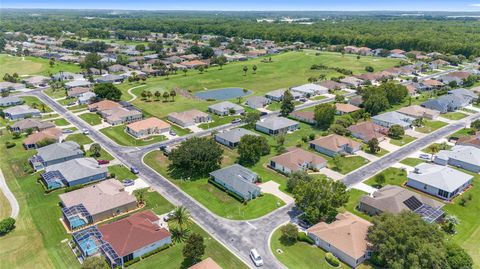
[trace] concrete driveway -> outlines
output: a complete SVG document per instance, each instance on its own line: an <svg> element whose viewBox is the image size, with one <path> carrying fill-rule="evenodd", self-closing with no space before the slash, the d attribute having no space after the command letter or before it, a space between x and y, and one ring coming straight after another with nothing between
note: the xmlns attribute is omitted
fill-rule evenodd
<svg viewBox="0 0 480 269"><path fill-rule="evenodd" d="M400 147L392 144L390 142L390 138L386 138L385 140L380 142L379 145L379 147L384 149L390 152L398 151L396 150L400 149Z"/></svg>
<svg viewBox="0 0 480 269"><path fill-rule="evenodd" d="M290 196L283 192L279 190L279 184L274 181L270 180L270 181L263 183L258 186L261 188L262 193L268 193L274 195L279 198L288 205L288 204L292 204L294 203L294 199Z"/></svg>
<svg viewBox="0 0 480 269"><path fill-rule="evenodd" d="M356 152L355 151L355 155L360 156L370 161L375 161L379 159L380 158L376 156L365 152L361 150L360 150Z"/></svg>
<svg viewBox="0 0 480 269"><path fill-rule="evenodd" d="M339 180L341 180L344 176L344 175L333 170L325 167L325 168L320 169L319 172L309 173L310 174L322 174L327 176L327 177L332 179L336 181Z"/></svg>

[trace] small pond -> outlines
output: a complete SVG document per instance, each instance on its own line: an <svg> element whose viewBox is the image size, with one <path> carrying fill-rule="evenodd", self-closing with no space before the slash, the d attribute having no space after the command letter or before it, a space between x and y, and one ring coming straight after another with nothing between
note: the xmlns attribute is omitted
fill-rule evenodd
<svg viewBox="0 0 480 269"><path fill-rule="evenodd" d="M242 88L224 88L220 89L217 89L195 93L195 96L202 99L206 100L210 99L219 100L226 100L244 96L248 95L252 93L253 92L249 90L245 92Z"/></svg>

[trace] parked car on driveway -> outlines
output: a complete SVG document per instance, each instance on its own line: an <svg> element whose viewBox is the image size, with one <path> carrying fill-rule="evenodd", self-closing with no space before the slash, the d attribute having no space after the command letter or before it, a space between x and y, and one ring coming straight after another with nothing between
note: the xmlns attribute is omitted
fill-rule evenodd
<svg viewBox="0 0 480 269"><path fill-rule="evenodd" d="M170 130L169 134L173 136L176 136L177 134L175 131L171 130Z"/></svg>
<svg viewBox="0 0 480 269"><path fill-rule="evenodd" d="M101 165L109 164L110 161L108 160L97 160L97 162L100 166Z"/></svg>
<svg viewBox="0 0 480 269"><path fill-rule="evenodd" d="M166 223L167 222L173 217L174 213L173 209L172 211L171 211L164 216L163 219Z"/></svg>
<svg viewBox="0 0 480 269"><path fill-rule="evenodd" d="M419 155L420 159L429 160L431 159L430 155L428 154L421 154Z"/></svg>
<svg viewBox="0 0 480 269"><path fill-rule="evenodd" d="M239 118L235 118L237 119L234 119L230 122L232 123L236 124L234 123L240 123L242 120Z"/></svg>
<svg viewBox="0 0 480 269"><path fill-rule="evenodd" d="M133 186L135 184L134 180L128 179L126 179L122 182L123 186L127 187L128 186Z"/></svg>

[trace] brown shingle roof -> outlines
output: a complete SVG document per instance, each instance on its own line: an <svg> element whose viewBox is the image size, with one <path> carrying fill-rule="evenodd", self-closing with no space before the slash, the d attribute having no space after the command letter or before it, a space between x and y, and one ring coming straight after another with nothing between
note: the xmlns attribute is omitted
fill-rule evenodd
<svg viewBox="0 0 480 269"><path fill-rule="evenodd" d="M149 118L135 122L128 124L127 127L132 130L136 132L137 132L151 128L165 129L166 128L170 127L170 124L169 124L164 121L154 117L150 118Z"/></svg>
<svg viewBox="0 0 480 269"><path fill-rule="evenodd" d="M319 164L326 163L326 160L320 156L300 148L293 148L287 152L278 156L272 158L272 162L273 161L283 166L288 168L292 171L300 170L299 167L305 163L314 164Z"/></svg>
<svg viewBox="0 0 480 269"><path fill-rule="evenodd" d="M310 122L314 122L314 112L312 111L294 111L289 115L293 118L297 119L301 121Z"/></svg>
<svg viewBox="0 0 480 269"><path fill-rule="evenodd" d="M441 82L437 80L429 79L425 80L422 83L425 85L433 87L439 86L443 86L444 84Z"/></svg>
<svg viewBox="0 0 480 269"><path fill-rule="evenodd" d="M374 122L367 121L369 122L365 122L359 123L355 125L349 126L348 129L350 132L359 134L367 140L364 142L371 140L372 138L383 139L388 132L388 128L383 127L373 123Z"/></svg>
<svg viewBox="0 0 480 269"><path fill-rule="evenodd" d="M336 103L335 106L336 106L336 110L343 113L349 113L354 112L360 110L360 108L356 106L350 104Z"/></svg>
<svg viewBox="0 0 480 269"><path fill-rule="evenodd" d="M473 146L479 148L480 148L480 133L478 133L472 136L462 137L461 136L458 140L456 144L459 145Z"/></svg>
<svg viewBox="0 0 480 269"><path fill-rule="evenodd" d="M373 225L369 222L349 212L345 212L345 213L337 215L337 220L329 224L321 222L309 228L307 231L353 258L357 259L361 257L366 253L368 245L366 238L368 230L368 228Z"/></svg>
<svg viewBox="0 0 480 269"><path fill-rule="evenodd" d="M431 118L435 117L439 115L438 111L422 107L418 105L414 105L407 107L403 107L397 110L397 112L410 116L417 118Z"/></svg>
<svg viewBox="0 0 480 269"><path fill-rule="evenodd" d="M208 258L188 268L189 269L222 269L212 258L208 257Z"/></svg>
<svg viewBox="0 0 480 269"><path fill-rule="evenodd" d="M132 215L124 219L108 224L100 226L99 229L102 234L105 241L109 242L118 255L122 257L142 248L171 236L170 232L156 224L159 219L152 211L144 211Z"/></svg>
<svg viewBox="0 0 480 269"><path fill-rule="evenodd" d="M40 132L30 134L24 141L24 145L29 145L36 144L41 141L47 139L58 140L62 132L60 129L56 128L50 128L44 130Z"/></svg>
<svg viewBox="0 0 480 269"><path fill-rule="evenodd" d="M336 152L340 151L343 145L347 145L352 148L356 148L360 146L360 143L354 140L336 134L332 134L327 136L319 138L310 142L310 143L330 150Z"/></svg>
<svg viewBox="0 0 480 269"><path fill-rule="evenodd" d="M100 111L108 110L122 107L119 103L109 100L102 100L102 101L95 103L89 105L88 108L91 109L95 110Z"/></svg>

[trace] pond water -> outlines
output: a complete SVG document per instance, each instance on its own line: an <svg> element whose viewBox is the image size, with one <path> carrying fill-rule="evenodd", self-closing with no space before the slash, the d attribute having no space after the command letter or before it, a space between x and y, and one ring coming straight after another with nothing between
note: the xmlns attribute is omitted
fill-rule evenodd
<svg viewBox="0 0 480 269"><path fill-rule="evenodd" d="M202 99L206 100L209 99L222 100L226 100L244 96L248 95L252 93L253 92L249 90L245 92L242 88L221 88L223 89L218 89L200 92L195 93L195 96Z"/></svg>

